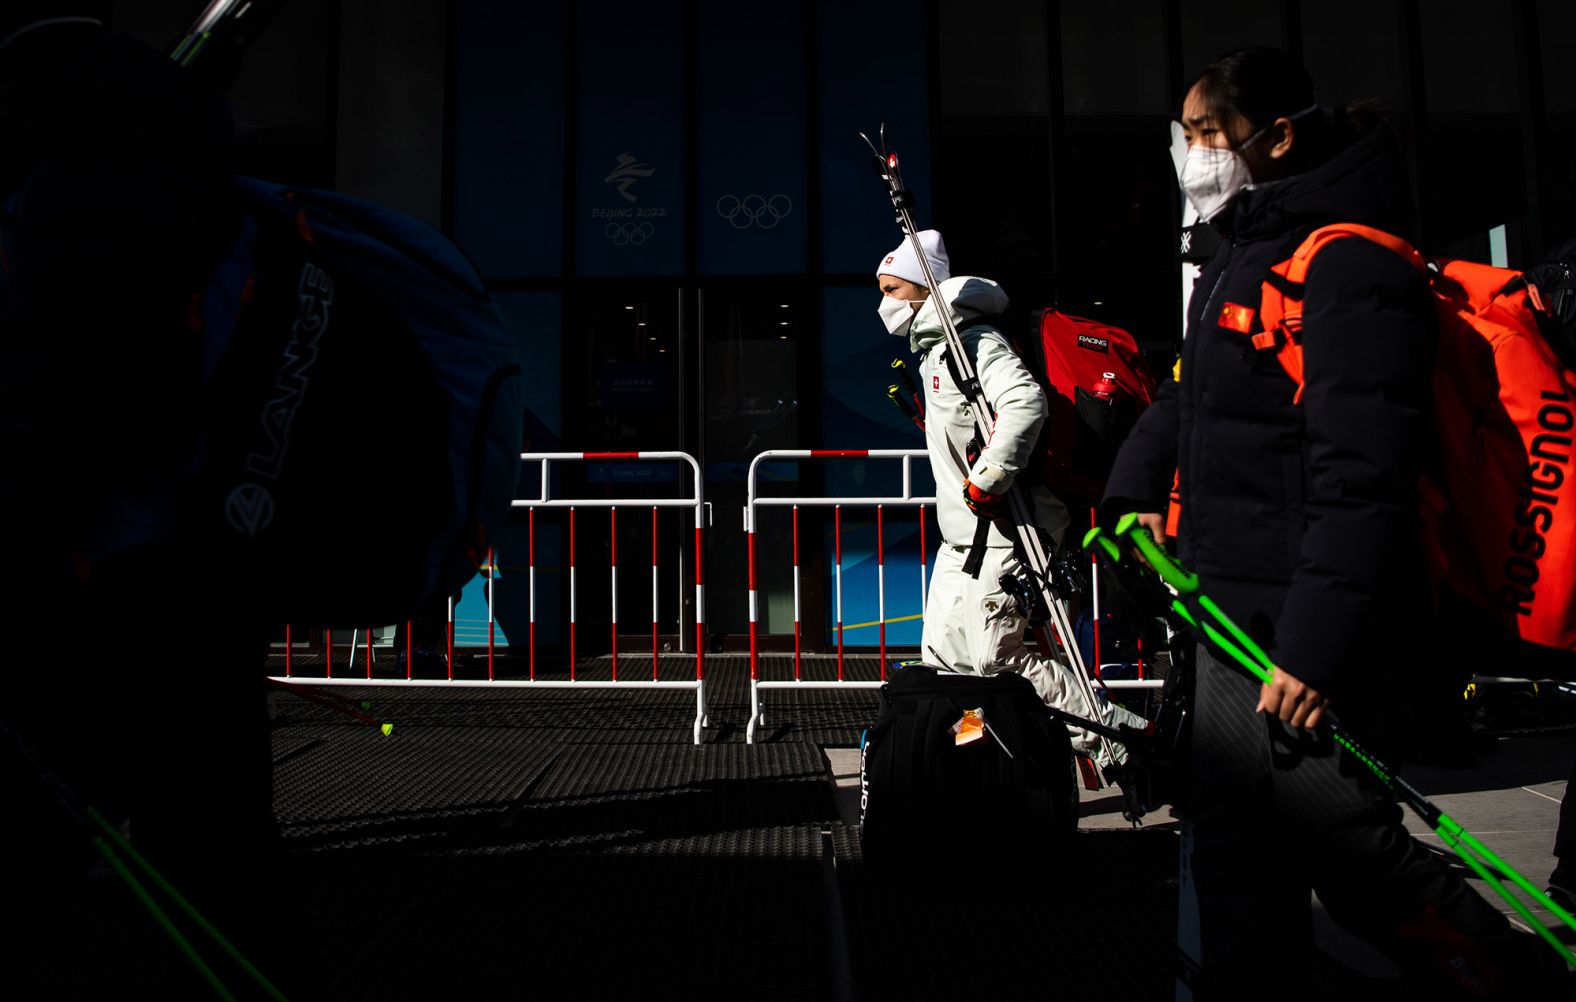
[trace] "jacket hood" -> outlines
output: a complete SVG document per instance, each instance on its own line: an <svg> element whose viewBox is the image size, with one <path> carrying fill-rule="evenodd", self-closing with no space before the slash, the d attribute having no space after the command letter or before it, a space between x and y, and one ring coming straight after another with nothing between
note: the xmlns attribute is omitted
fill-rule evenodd
<svg viewBox="0 0 1576 1002"><path fill-rule="evenodd" d="M1239 239L1250 240L1335 222L1350 222L1373 226L1404 237L1411 238L1410 193L1399 146L1389 133L1381 131L1363 137L1329 161L1305 173L1244 190L1213 222L1222 232Z"/></svg>
<svg viewBox="0 0 1576 1002"><path fill-rule="evenodd" d="M998 284L988 279L970 276L955 276L940 283L938 295L927 299L916 315L910 329L910 345L915 352L924 352L945 339L945 331L936 305L939 300L948 303L953 323L960 326L971 319L983 316L995 316L1006 312L1010 300Z"/></svg>

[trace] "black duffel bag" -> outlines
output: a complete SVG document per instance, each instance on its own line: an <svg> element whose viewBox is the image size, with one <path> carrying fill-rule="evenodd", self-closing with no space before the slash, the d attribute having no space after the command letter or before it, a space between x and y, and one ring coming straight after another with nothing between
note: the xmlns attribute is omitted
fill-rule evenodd
<svg viewBox="0 0 1576 1002"><path fill-rule="evenodd" d="M861 840L864 859L871 864L962 848L981 850L1023 842L1054 851L1076 832L1078 797L1070 740L1065 725L1051 717L1029 681L1010 671L987 677L944 672L927 667L896 668L881 690L877 721L864 737L861 752ZM955 729L961 723L978 736L959 745Z"/></svg>

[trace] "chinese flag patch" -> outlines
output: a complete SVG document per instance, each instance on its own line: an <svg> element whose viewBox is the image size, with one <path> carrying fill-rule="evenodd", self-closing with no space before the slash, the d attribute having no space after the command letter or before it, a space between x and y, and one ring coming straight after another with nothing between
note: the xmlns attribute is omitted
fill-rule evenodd
<svg viewBox="0 0 1576 1002"><path fill-rule="evenodd" d="M1220 315L1219 326L1243 334L1247 334L1251 331L1256 311L1251 307L1227 302L1223 307Z"/></svg>

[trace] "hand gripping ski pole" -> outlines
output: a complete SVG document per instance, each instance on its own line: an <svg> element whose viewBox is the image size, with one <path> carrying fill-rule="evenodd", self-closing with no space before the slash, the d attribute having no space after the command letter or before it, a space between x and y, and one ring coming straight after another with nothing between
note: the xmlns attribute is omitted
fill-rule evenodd
<svg viewBox="0 0 1576 1002"><path fill-rule="evenodd" d="M1576 956L1500 879L1505 878L1526 893L1536 905L1555 915L1571 932L1576 933L1576 917L1556 903L1532 883L1355 741L1326 707L1323 723L1333 741L1367 767L1374 777L1427 823L1467 866L1517 912L1520 917L1570 965L1576 968ZM1117 523L1114 535L1134 548L1166 590L1171 612L1202 633L1211 647L1260 681L1269 684L1276 669L1266 652L1200 589L1199 578L1170 557L1130 513ZM1084 538L1084 549L1098 548L1121 579L1133 581L1135 598L1144 592L1143 582L1132 580L1142 573L1136 561L1124 560L1123 548L1100 528L1094 528Z"/></svg>
<svg viewBox="0 0 1576 1002"><path fill-rule="evenodd" d="M902 182L897 154L886 152L884 124L880 130L881 150L864 132L859 134L871 151L878 174L886 185L898 224L912 245L942 325L957 384L970 404L978 442L990 442L994 418L973 365L946 304L942 301L939 286L920 241L912 213L912 195ZM1007 491L1007 502L1020 556L1035 580L1071 668L1071 673L1092 710L1098 708L1099 702L1073 631L1068 609L1054 588L1051 572L1052 562L1034 519L1033 501L1016 481ZM1100 743L1107 757L1114 761L1109 737L1099 734Z"/></svg>

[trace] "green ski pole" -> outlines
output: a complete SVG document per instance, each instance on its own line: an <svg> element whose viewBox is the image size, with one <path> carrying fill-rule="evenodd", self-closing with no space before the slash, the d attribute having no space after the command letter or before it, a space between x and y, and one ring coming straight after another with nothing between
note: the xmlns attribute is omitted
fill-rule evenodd
<svg viewBox="0 0 1576 1002"><path fill-rule="evenodd" d="M1492 871L1504 876L1576 933L1576 917L1548 898L1545 893L1353 739L1327 710L1324 718L1331 738L1367 768L1375 778L1413 810L1462 859L1464 863L1516 911L1518 915L1570 965L1576 968L1576 956ZM1116 536L1133 547L1169 592L1171 610L1188 624L1200 630L1209 644L1263 683L1270 683L1276 667L1266 652L1201 590L1198 578L1168 555L1131 513L1117 522ZM1097 548L1107 560L1125 571L1134 565L1123 560L1122 547L1097 527L1084 536L1084 549Z"/></svg>
<svg viewBox="0 0 1576 1002"><path fill-rule="evenodd" d="M177 949L194 967L198 975L222 999L231 1000L235 998L134 871L138 871L171 901L272 1000L286 1002L284 995L126 840L124 836L93 807L87 804L60 778L32 745L5 720L0 719L0 733L8 737L14 750L31 768L40 782L48 788L59 805L89 836L92 845L171 940Z"/></svg>

